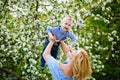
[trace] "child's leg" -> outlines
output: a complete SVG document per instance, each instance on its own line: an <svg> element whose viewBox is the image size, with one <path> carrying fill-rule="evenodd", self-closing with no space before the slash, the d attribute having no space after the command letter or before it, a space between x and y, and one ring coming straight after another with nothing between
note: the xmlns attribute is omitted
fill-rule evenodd
<svg viewBox="0 0 120 80"><path fill-rule="evenodd" d="M59 45L61 43L58 42L54 44L51 51L51 55L55 58L57 58Z"/></svg>
<svg viewBox="0 0 120 80"><path fill-rule="evenodd" d="M43 53L49 42L47 38L47 40L45 42L43 50L41 55L40 62L40 69L43 70L45 65L45 61L43 57Z"/></svg>
<svg viewBox="0 0 120 80"><path fill-rule="evenodd" d="M40 63L40 68L41 70L44 69L45 64L45 60L44 60L43 56L41 56Z"/></svg>

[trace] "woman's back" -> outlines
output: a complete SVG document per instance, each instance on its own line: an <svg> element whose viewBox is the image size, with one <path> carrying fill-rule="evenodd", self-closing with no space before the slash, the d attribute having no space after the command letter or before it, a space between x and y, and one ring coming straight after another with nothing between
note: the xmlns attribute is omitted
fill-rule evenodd
<svg viewBox="0 0 120 80"><path fill-rule="evenodd" d="M50 72L52 75L54 79L55 80L73 80L73 78L72 77L68 77L64 75L63 71L61 69L59 64L61 63L55 59L50 55L48 55L47 57L47 61L46 59L48 66L48 67L50 71Z"/></svg>

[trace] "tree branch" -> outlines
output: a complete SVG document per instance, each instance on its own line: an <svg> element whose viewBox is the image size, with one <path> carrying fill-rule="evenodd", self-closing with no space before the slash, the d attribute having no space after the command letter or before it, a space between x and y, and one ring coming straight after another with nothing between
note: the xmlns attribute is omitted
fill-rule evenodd
<svg viewBox="0 0 120 80"><path fill-rule="evenodd" d="M9 0L5 0L4 3L4 4L1 11L0 12L4 11L4 9L8 1Z"/></svg>
<svg viewBox="0 0 120 80"><path fill-rule="evenodd" d="M5 74L6 72L8 76L8 73L13 75L14 76L18 79L22 79L20 77L20 75L19 75L15 72L5 68L0 68L0 70L4 72Z"/></svg>

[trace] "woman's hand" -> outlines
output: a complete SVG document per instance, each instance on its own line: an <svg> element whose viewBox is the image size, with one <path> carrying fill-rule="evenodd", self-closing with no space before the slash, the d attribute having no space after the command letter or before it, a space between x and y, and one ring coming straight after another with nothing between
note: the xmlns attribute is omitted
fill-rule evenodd
<svg viewBox="0 0 120 80"><path fill-rule="evenodd" d="M49 40L54 39L54 37L52 33L50 32L48 34L49 36Z"/></svg>
<svg viewBox="0 0 120 80"><path fill-rule="evenodd" d="M54 43L58 41L56 39L55 36L52 36L52 38L49 38L49 42L50 41Z"/></svg>

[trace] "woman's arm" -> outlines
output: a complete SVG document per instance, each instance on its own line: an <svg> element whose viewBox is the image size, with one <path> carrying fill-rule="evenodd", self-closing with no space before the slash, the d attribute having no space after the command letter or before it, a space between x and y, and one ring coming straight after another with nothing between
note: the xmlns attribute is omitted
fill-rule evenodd
<svg viewBox="0 0 120 80"><path fill-rule="evenodd" d="M50 41L45 50L44 49L43 57L46 62L46 60L47 56L51 54L50 53L52 47L54 43L53 41Z"/></svg>
<svg viewBox="0 0 120 80"><path fill-rule="evenodd" d="M64 41L60 41L61 46L63 51L66 56L67 56L67 54L70 50L69 46L67 46L67 45Z"/></svg>

